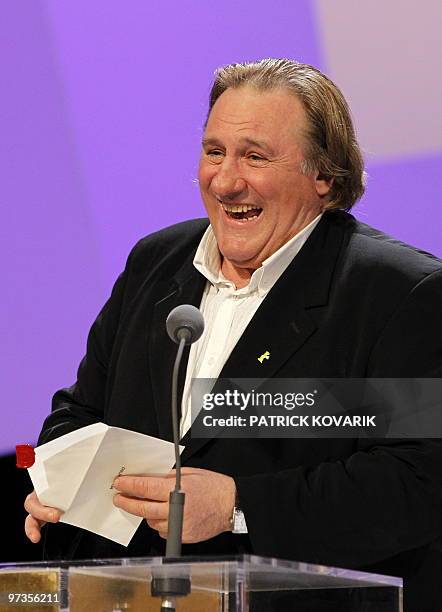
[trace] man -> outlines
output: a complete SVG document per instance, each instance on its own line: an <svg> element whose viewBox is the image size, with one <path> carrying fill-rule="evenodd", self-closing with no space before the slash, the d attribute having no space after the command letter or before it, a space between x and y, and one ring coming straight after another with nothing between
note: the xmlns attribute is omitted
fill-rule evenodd
<svg viewBox="0 0 442 612"><path fill-rule="evenodd" d="M252 64L226 66L218 72L211 93L199 170L200 191L210 219L185 222L147 237L134 248L110 298L91 329L86 356L79 368L77 384L54 395L54 410L44 423L40 444L96 420L171 440L169 379L176 348L165 333L165 316L178 304L191 303L201 308L207 322L203 338L187 352L180 385L185 493L184 554L244 552L403 575L416 593L442 532L442 446L439 440L385 440L353 439L265 440L191 439L190 380L197 377L439 377L442 373L441 307L442 303L442 263L359 222L346 212L364 192L362 160L345 100L334 84L313 67L290 61L269 59ZM127 549L90 533L72 530L65 550L55 529L47 537L48 554L83 557L163 554L167 530L168 494L173 485L173 473L166 478L122 477L116 481L116 506L146 519ZM38 542L43 521L58 522L60 512L43 507L33 493L27 499L26 534ZM234 506L244 513L248 534L239 535L230 532ZM272 357L262 363L256 359L266 349Z"/></svg>

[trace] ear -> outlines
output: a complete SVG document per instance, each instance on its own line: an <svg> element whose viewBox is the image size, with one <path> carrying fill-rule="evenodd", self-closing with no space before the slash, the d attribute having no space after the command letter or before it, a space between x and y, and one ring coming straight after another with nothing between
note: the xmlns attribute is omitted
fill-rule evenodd
<svg viewBox="0 0 442 612"><path fill-rule="evenodd" d="M329 192L332 186L334 178L332 177L328 177L318 172L315 178L315 188L318 195L322 197L326 196Z"/></svg>

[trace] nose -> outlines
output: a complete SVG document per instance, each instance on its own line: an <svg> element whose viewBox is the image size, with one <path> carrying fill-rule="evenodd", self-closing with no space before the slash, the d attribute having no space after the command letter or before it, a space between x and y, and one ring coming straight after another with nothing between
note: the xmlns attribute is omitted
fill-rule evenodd
<svg viewBox="0 0 442 612"><path fill-rule="evenodd" d="M235 162L226 159L218 166L216 174L213 177L211 187L216 196L223 200L233 200L243 193L247 186L245 179L241 175Z"/></svg>

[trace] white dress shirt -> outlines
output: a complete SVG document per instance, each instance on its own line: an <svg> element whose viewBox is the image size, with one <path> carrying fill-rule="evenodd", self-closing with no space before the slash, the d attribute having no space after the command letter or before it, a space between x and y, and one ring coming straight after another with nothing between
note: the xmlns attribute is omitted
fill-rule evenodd
<svg viewBox="0 0 442 612"><path fill-rule="evenodd" d="M197 250L193 263L196 269L208 279L202 298L200 306L205 322L205 327L202 337L191 346L187 369L182 401L182 415L180 425L181 438L188 431L192 424L191 403L191 378L217 378L235 346L255 313L270 290L300 250L323 215L318 215L315 219L267 259L263 262L262 266L254 271L247 286L237 290L232 281L225 278L221 271L221 258L214 233L210 224L203 236Z"/></svg>

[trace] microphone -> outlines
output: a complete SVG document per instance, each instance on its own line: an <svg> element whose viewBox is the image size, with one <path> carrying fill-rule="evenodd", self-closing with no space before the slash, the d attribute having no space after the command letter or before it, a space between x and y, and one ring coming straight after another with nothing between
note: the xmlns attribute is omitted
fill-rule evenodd
<svg viewBox="0 0 442 612"><path fill-rule="evenodd" d="M192 344L200 338L204 330L204 320L200 310L191 305L184 304L176 307L169 314L166 321L166 327L169 337L178 345L183 337L186 345Z"/></svg>
<svg viewBox="0 0 442 612"><path fill-rule="evenodd" d="M181 459L179 449L179 429L177 403L177 397L178 375L184 347L197 341L201 336L204 330L204 320L202 314L195 306L186 304L175 307L169 314L166 321L167 332L172 341L179 344L172 374L172 418L175 453L176 480L174 490L170 492L169 503L168 530L165 559L181 557L183 517L185 494L181 489ZM161 611L171 612L175 610L175 598L190 594L190 579L182 576L162 576L157 574L156 578L152 576L151 591L152 596L162 598Z"/></svg>

